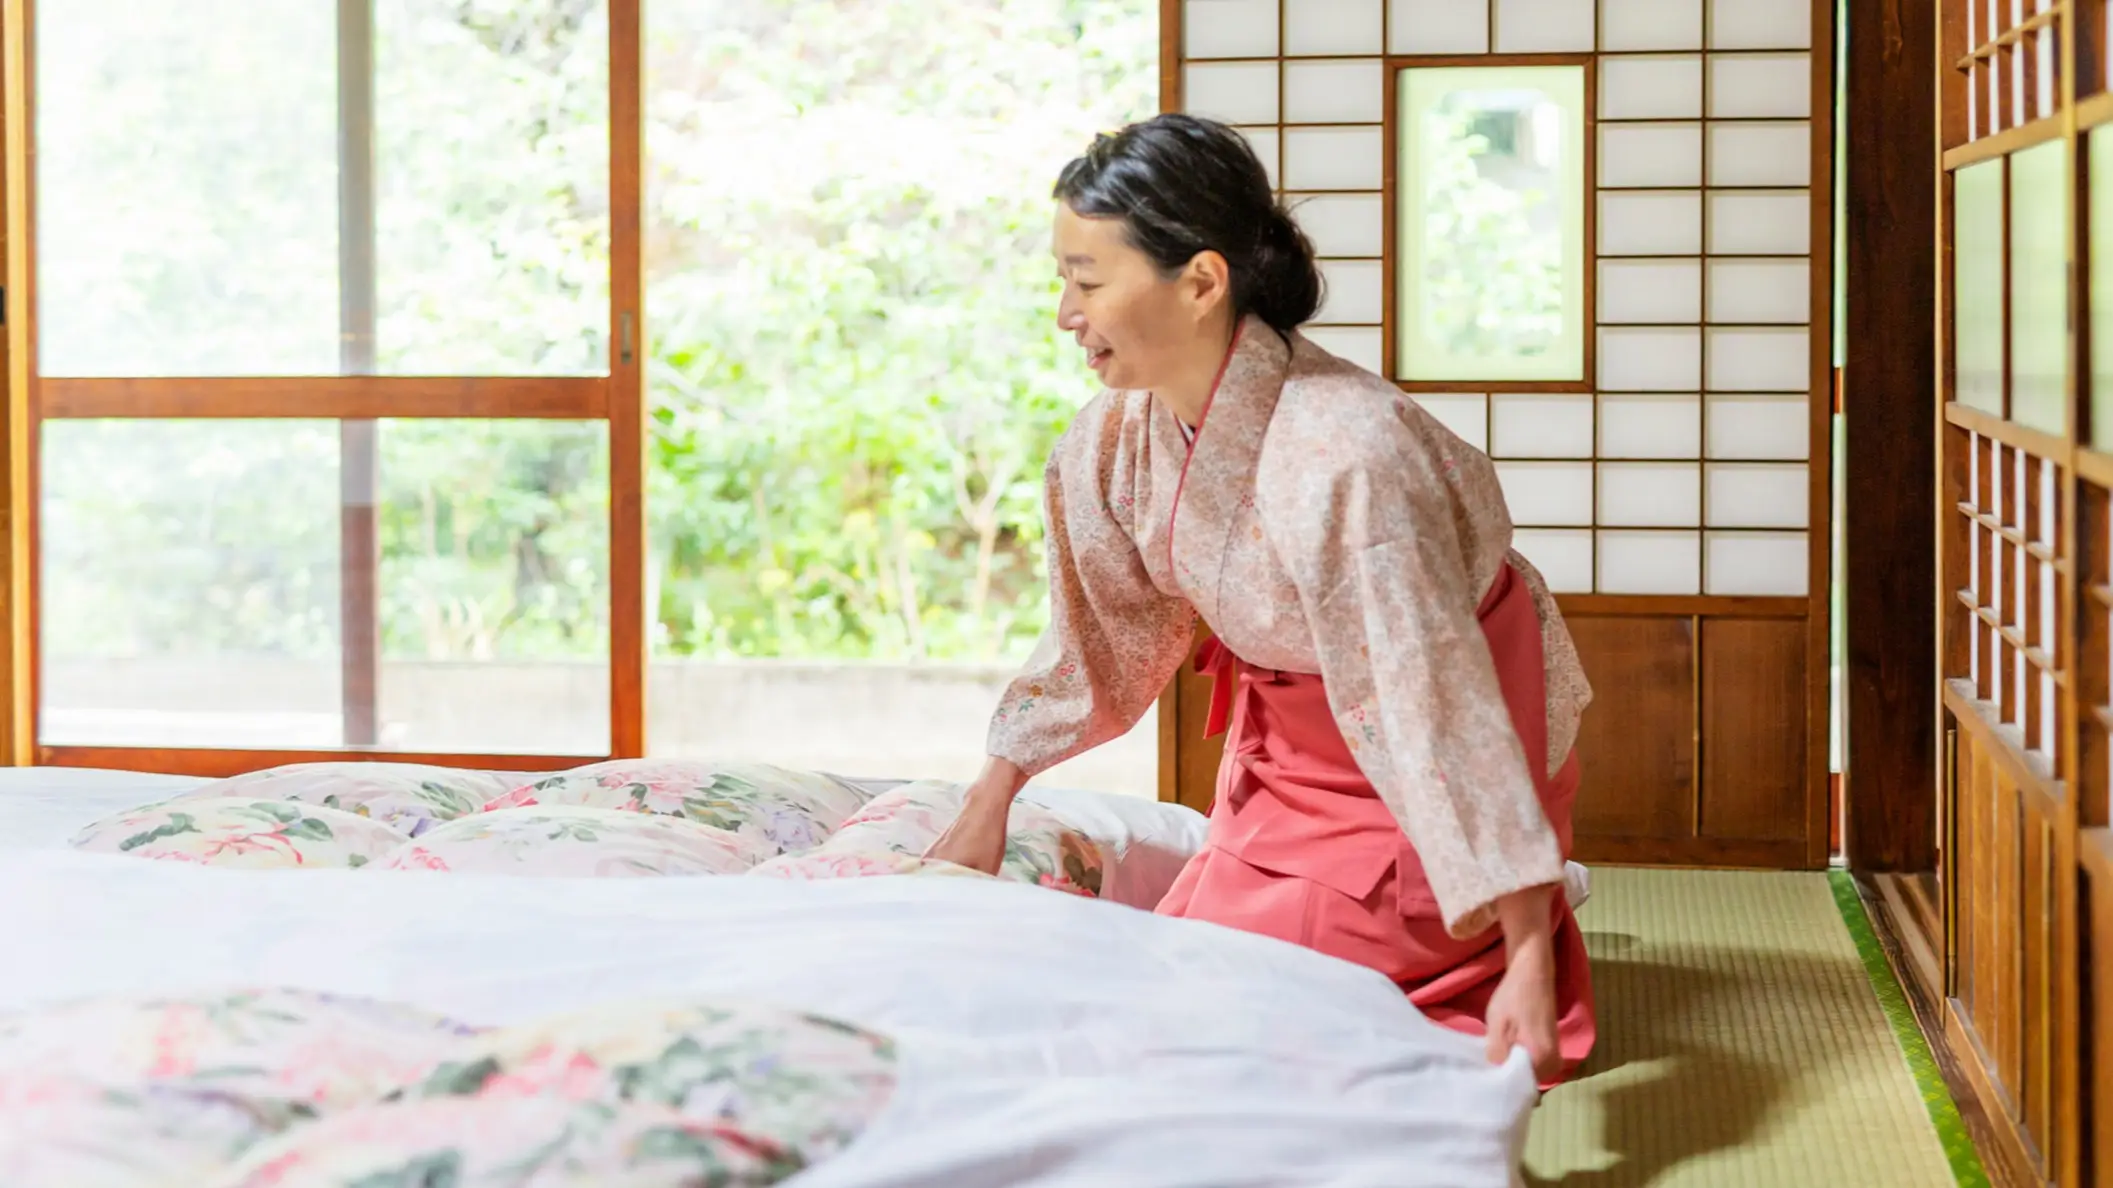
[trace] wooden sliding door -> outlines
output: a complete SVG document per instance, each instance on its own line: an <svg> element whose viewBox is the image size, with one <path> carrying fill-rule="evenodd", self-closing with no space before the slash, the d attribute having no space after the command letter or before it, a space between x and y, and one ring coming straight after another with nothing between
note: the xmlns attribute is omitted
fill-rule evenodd
<svg viewBox="0 0 2113 1188"><path fill-rule="evenodd" d="M2105 0L2037 0L2022 4L1945 0L1936 47L1940 100L1938 555L1939 674L1944 753L1940 838L1948 1031L2014 1164L2053 1184L2113 1184L2113 1131L2103 1084L2087 1096L2087 1070L2113 1068L2113 1009L2106 972L2113 934L2113 847L2107 834L2113 717L2109 645L2113 636L2113 276L2113 93L2108 93Z"/></svg>
<svg viewBox="0 0 2113 1188"><path fill-rule="evenodd" d="M1557 588L1597 693L1580 745L1579 853L1594 860L1814 868L1827 860L1833 4L1827 0L1445 0L1184 0L1164 7L1165 104L1241 125L1321 252L1329 295L1310 336L1324 347L1386 375L1497 461L1525 553ZM1205 683L1189 676L1173 692L1161 744L1171 796L1207 806L1218 749L1200 738Z"/></svg>
<svg viewBox="0 0 2113 1188"><path fill-rule="evenodd" d="M13 657L8 760L220 774L300 758L359 753L532 769L642 751L645 643L640 0L533 0L505 7L371 0L256 5L235 0L9 0L6 29L10 467L15 614L32 654Z"/></svg>

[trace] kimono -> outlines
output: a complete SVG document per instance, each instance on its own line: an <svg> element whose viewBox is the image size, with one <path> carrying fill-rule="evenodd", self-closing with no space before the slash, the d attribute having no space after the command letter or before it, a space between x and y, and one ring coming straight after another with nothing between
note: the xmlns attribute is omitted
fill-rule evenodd
<svg viewBox="0 0 2113 1188"><path fill-rule="evenodd" d="M1571 753L1590 690L1558 608L1537 571L1511 548L1512 528L1492 462L1386 381L1250 317L1241 324L1194 436L1149 392L1104 392L1084 409L1055 448L1045 476L1051 624L1026 666L1004 693L990 725L989 752L1035 774L1128 731L1190 654L1198 617L1211 631L1197 665L1215 676L1210 729L1229 731L1206 843L1158 910L1269 934L1386 972L1435 1021L1476 1034L1505 963L1496 902L1515 891L1563 882L1578 769ZM1583 1060L1595 1033L1582 936L1563 896L1555 895L1559 1030L1567 1065Z"/></svg>

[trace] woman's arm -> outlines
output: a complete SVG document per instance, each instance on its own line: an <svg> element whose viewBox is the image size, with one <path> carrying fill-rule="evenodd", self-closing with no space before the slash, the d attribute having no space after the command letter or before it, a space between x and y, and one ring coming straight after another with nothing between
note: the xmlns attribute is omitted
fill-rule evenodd
<svg viewBox="0 0 2113 1188"><path fill-rule="evenodd" d="M1032 776L1129 731L1155 701L1190 649L1195 613L1184 600L1166 595L1151 581L1127 525L1118 519L1117 505L1127 506L1138 457L1124 446L1122 395L1108 393L1088 406L1060 440L1045 471L1045 519L1050 621L1033 655L1002 695L989 729L988 754Z"/></svg>
<svg viewBox="0 0 2113 1188"><path fill-rule="evenodd" d="M1002 695L987 736L989 761L965 794L963 814L927 855L994 873L1002 856L1006 815L1015 796L1035 774L1126 733L1143 717L1189 652L1195 616L1185 601L1162 594L1147 574L1129 530L1117 517L1115 492L1130 490L1136 458L1122 449L1122 397L1110 393L1090 404L1057 445L1045 473L1045 513L1050 622L1034 654Z"/></svg>

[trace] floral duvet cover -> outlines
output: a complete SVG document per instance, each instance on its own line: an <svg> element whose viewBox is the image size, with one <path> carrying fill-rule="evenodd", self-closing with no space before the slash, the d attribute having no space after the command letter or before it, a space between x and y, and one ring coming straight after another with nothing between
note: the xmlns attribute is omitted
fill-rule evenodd
<svg viewBox="0 0 2113 1188"><path fill-rule="evenodd" d="M281 989L178 997L94 999L0 1016L0 1182L15 1188L689 1188L770 1186L826 1160L851 1142L888 1101L896 1081L895 1043L885 1036L813 1014L730 1000L623 1003L508 1027L476 1028L430 1013L370 1000Z"/></svg>
<svg viewBox="0 0 2113 1188"><path fill-rule="evenodd" d="M614 761L538 778L383 763L308 763L201 785L173 798L106 817L84 828L71 842L76 849L209 866L481 873L542 877L751 876L800 879L888 876L986 877L977 872L920 857L959 808L961 787L931 780L905 784L877 794L829 776L762 765L677 761ZM1106 846L1044 809L1023 801L1015 805L1004 864L996 878L1098 898L1108 860Z"/></svg>

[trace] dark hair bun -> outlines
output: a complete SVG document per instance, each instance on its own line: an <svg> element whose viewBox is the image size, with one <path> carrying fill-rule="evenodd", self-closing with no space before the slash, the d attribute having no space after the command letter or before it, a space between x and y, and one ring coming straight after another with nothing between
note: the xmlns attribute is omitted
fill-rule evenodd
<svg viewBox="0 0 2113 1188"><path fill-rule="evenodd" d="M1266 172L1247 141L1229 126L1197 117L1170 112L1096 138L1086 154L1064 167L1053 194L1082 216L1122 218L1132 243L1169 274L1185 266L1201 251L1216 251L1227 260L1236 314L1254 314L1279 331L1290 332L1314 317L1322 297L1322 281L1309 240L1275 197Z"/></svg>
<svg viewBox="0 0 2113 1188"><path fill-rule="evenodd" d="M1310 240L1283 207L1274 207L1261 243L1250 266L1248 303L1250 310L1274 328L1287 332L1313 319L1323 297L1323 283Z"/></svg>

